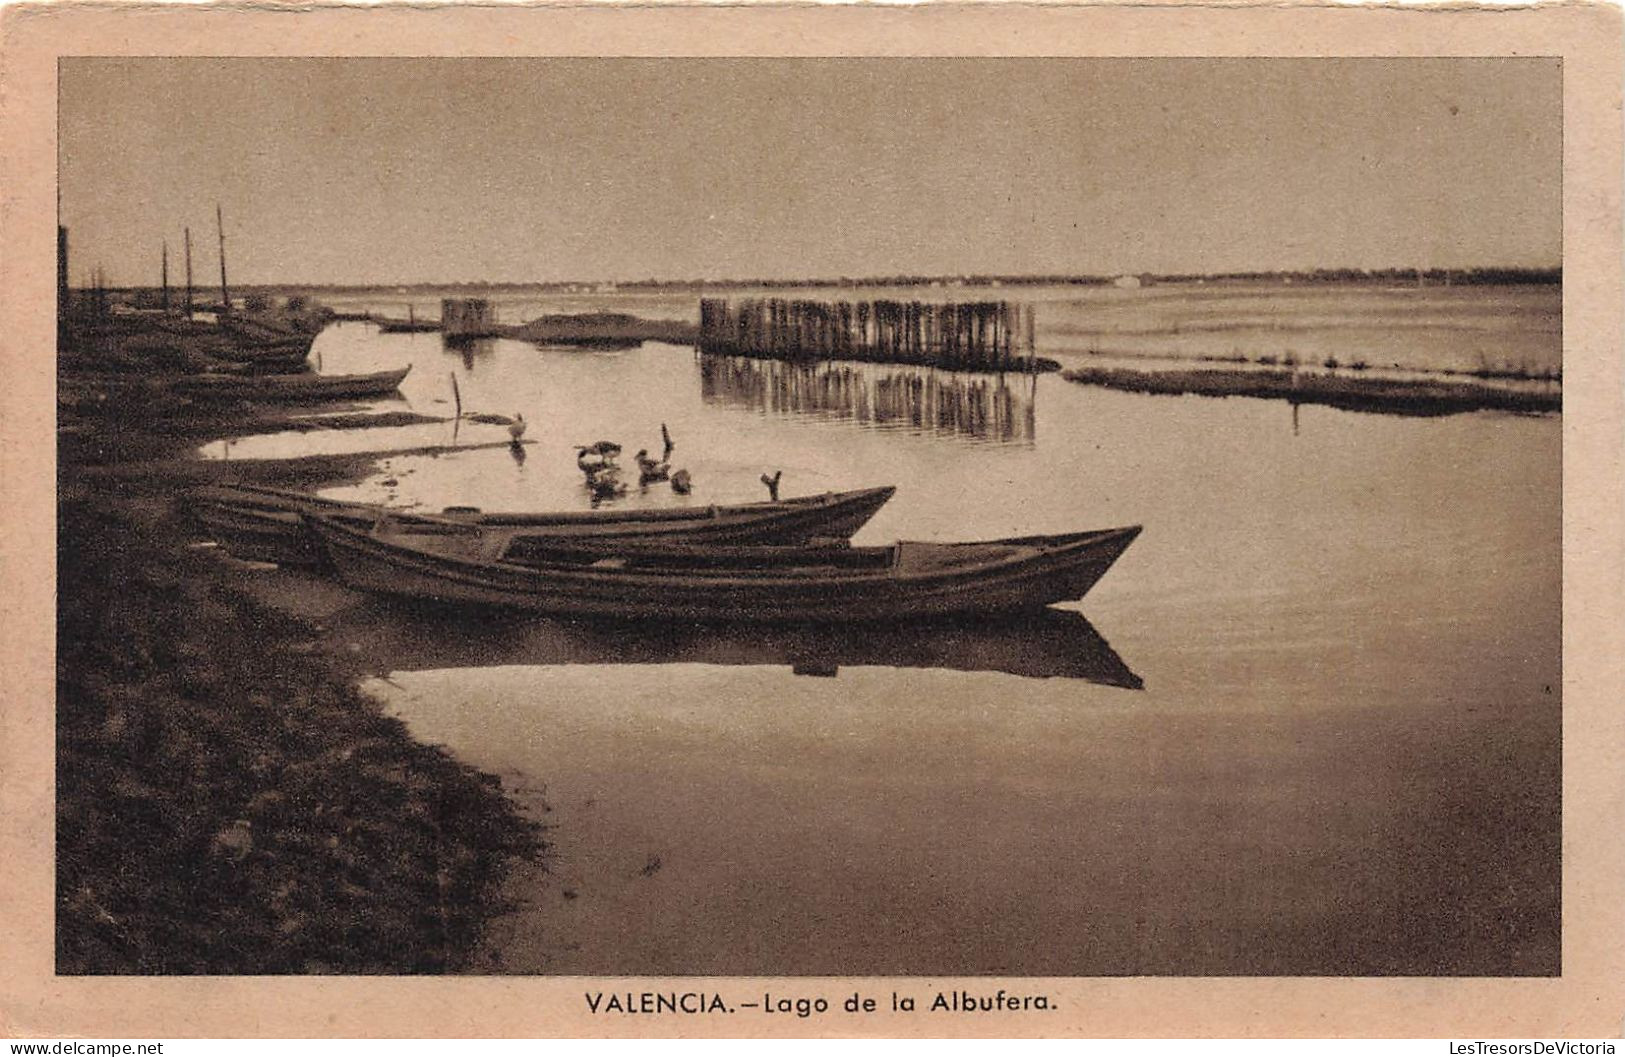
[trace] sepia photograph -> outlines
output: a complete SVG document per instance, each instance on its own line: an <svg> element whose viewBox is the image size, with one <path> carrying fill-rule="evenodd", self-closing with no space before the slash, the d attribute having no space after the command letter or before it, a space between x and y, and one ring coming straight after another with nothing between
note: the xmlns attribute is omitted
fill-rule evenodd
<svg viewBox="0 0 1625 1057"><path fill-rule="evenodd" d="M1600 1039L1621 1028L1619 682L1625 673L1619 14L1575 5L1506 12L928 5L919 9L492 8L16 5L0 14L1 613L8 665L0 711L1 1035L46 1040L342 1039L917 1037Z"/></svg>
<svg viewBox="0 0 1625 1057"><path fill-rule="evenodd" d="M69 58L59 63L56 969L59 974L524 974L722 976L1551 976L1561 973L1562 63L1554 58L1063 59Z"/></svg>

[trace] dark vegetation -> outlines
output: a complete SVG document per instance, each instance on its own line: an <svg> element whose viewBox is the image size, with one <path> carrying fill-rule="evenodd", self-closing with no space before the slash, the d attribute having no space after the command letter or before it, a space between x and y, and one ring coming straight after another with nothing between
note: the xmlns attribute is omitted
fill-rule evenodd
<svg viewBox="0 0 1625 1057"><path fill-rule="evenodd" d="M149 973L436 972L456 968L489 911L488 895L507 857L534 850L537 837L504 799L498 783L413 740L308 648L314 632L251 605L202 558L159 544L150 526L95 499L63 503L59 541L58 776L58 973Z"/></svg>
<svg viewBox="0 0 1625 1057"><path fill-rule="evenodd" d="M568 344L607 348L633 347L645 340L661 341L675 344L692 344L699 333L694 324L684 321L650 320L619 313L585 313L541 316L519 325L498 328L502 337L544 344Z"/></svg>
<svg viewBox="0 0 1625 1057"><path fill-rule="evenodd" d="M1316 404L1348 410L1424 416L1433 416L1480 410L1496 410L1529 413L1549 413L1561 411L1561 392L1546 390L1515 390L1462 382L1441 382L1323 374L1276 369L1266 370L1209 368L1180 371L1146 371L1123 368L1082 368L1063 372L1063 377L1074 382L1130 392L1166 395L1237 396L1285 400L1297 404Z"/></svg>
<svg viewBox="0 0 1625 1057"><path fill-rule="evenodd" d="M497 903L497 883L513 857L537 854L541 837L504 796L498 782L415 740L354 686L354 673L321 644L323 631L251 600L240 568L188 546L189 530L170 509L175 484L205 464L187 454L200 440L256 426L285 427L286 414L252 406L197 408L170 399L122 351L114 372L94 344L73 347L74 333L65 327L59 438L57 717L57 971L61 974L246 973L429 973L459 969ZM234 472L303 483L367 472L376 455L221 464ZM376 423L358 414L335 424L357 427Z"/></svg>

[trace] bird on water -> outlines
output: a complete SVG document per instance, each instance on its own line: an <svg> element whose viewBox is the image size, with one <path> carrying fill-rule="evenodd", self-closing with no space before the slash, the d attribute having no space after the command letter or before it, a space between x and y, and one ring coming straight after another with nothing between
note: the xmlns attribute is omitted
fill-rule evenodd
<svg viewBox="0 0 1625 1057"><path fill-rule="evenodd" d="M639 467L639 483L643 485L667 479L670 472L669 463L649 456L646 449L641 449L633 456Z"/></svg>
<svg viewBox="0 0 1625 1057"><path fill-rule="evenodd" d="M601 441L589 446L576 446L578 468L583 472L586 486L595 500L617 496L625 493L627 486L620 478L615 458L621 452L621 446L612 442Z"/></svg>

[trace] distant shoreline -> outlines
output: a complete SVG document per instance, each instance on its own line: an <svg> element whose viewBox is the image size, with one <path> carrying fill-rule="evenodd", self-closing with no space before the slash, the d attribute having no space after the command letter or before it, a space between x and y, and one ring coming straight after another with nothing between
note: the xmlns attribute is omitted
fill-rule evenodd
<svg viewBox="0 0 1625 1057"><path fill-rule="evenodd" d="M433 294L462 291L544 292L554 294L599 295L641 291L749 289L764 288L807 289L893 287L921 287L947 290L1047 286L1115 287L1127 279L1140 288L1161 285L1280 285L1405 286L1422 289L1461 286L1561 286L1562 268L1481 267L1458 269L1322 269L1303 271L1228 272L1207 274L1133 272L1110 275L1086 274L926 276L922 275L822 278L649 279L625 281L594 280L379 283L364 284L302 283L239 284L233 288L243 294L285 295L290 293L361 294ZM110 293L157 291L157 286L108 287Z"/></svg>

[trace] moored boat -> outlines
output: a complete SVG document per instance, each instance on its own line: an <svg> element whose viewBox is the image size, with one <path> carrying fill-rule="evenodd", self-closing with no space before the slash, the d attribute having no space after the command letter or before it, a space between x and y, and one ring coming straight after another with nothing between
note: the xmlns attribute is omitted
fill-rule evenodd
<svg viewBox="0 0 1625 1057"><path fill-rule="evenodd" d="M137 317L133 319L119 319L98 333L80 335L70 341L77 358L105 369L206 373L304 373L312 339L274 344L248 344L211 324L193 323L179 318Z"/></svg>
<svg viewBox="0 0 1625 1057"><path fill-rule="evenodd" d="M244 345L254 347L281 347L298 346L308 352L317 334L314 330L299 328L280 322L274 323L233 313L220 318L220 328Z"/></svg>
<svg viewBox="0 0 1625 1057"><path fill-rule="evenodd" d="M253 485L223 485L198 488L187 495L186 504L195 519L236 555L287 564L320 564L325 552L301 519L304 514L323 515L368 532L383 518L398 532L417 525L420 540L432 545L434 537L450 537L451 547L466 546L470 531L482 532L485 547L494 541L533 535L582 540L639 538L727 544L788 544L820 539L845 540L860 528L895 494L890 486L730 506L702 506L547 513L506 513L454 507L432 515L369 504L333 500L300 492Z"/></svg>
<svg viewBox="0 0 1625 1057"><path fill-rule="evenodd" d="M665 545L634 541L586 546L536 536L511 538L493 556L489 540L470 532L458 548L447 535L432 536L432 546L424 546L424 534L383 528L368 532L318 513L304 517L342 578L354 587L412 597L523 609L557 616L754 623L837 623L918 619L968 614L1018 612L1083 597L1139 534L1140 526L1058 535L1020 537L971 543L902 542L884 547L733 547Z"/></svg>
<svg viewBox="0 0 1625 1057"><path fill-rule="evenodd" d="M215 354L208 368L209 372L231 374L289 375L304 374L310 371L307 354L295 348L285 349L261 349L246 353L230 350Z"/></svg>
<svg viewBox="0 0 1625 1057"><path fill-rule="evenodd" d="M295 402L379 396L395 391L410 369L409 365L402 369L369 374L323 375L315 373L271 375L200 374L176 379L172 384L174 391L195 399L240 400L258 400L278 402Z"/></svg>
<svg viewBox="0 0 1625 1057"><path fill-rule="evenodd" d="M271 361L291 359L302 361L310 352L317 334L264 326L232 317L213 323L174 317L167 317L150 322L153 331L177 338L209 343L216 357L242 361Z"/></svg>
<svg viewBox="0 0 1625 1057"><path fill-rule="evenodd" d="M437 332L441 330L442 326L439 320L400 320L387 318L374 320L381 333L406 333Z"/></svg>

